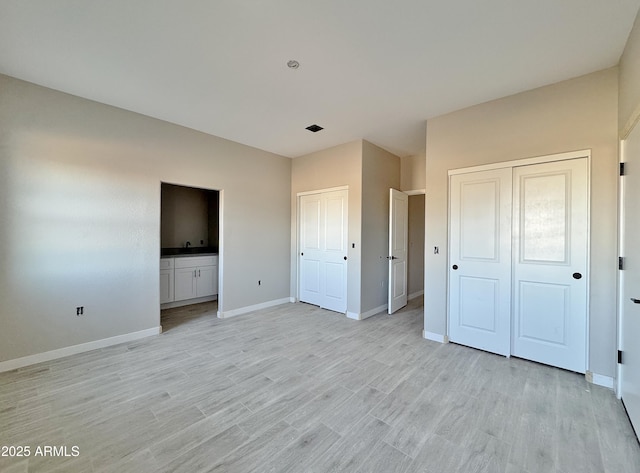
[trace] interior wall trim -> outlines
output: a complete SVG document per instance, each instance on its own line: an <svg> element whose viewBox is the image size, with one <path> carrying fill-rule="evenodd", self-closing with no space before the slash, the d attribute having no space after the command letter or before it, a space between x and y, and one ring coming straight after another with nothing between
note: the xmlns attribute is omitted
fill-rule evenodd
<svg viewBox="0 0 640 473"><path fill-rule="evenodd" d="M0 372L10 371L28 366L77 354L119 344L137 340L156 335L161 334L161 326L148 329L84 343L27 356L11 360L0 362Z"/></svg>
<svg viewBox="0 0 640 473"><path fill-rule="evenodd" d="M630 134L640 120L640 102L636 107L631 115L620 132L620 139L623 140L627 139Z"/></svg>
<svg viewBox="0 0 640 473"><path fill-rule="evenodd" d="M292 298L288 297L279 299L273 300L257 304L227 311L218 311L217 314L218 318L227 318L263 309L272 307L283 304L290 303Z"/></svg>

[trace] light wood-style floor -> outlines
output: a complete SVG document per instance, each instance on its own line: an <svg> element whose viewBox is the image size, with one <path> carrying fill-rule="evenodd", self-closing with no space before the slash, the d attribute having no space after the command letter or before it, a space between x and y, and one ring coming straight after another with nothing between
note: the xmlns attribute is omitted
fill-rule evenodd
<svg viewBox="0 0 640 473"><path fill-rule="evenodd" d="M304 304L290 304L225 320L215 318L216 303L169 310L163 316L164 335L46 363L0 375L0 445L31 446L32 457L20 459L0 457L0 470L10 472L208 472L431 472L544 473L640 472L640 449L622 407L611 391L585 383L584 376L513 358L508 359L453 344L442 345L422 339L422 301L417 299L395 316L381 314L361 322ZM79 457L34 457L36 446L78 446Z"/></svg>

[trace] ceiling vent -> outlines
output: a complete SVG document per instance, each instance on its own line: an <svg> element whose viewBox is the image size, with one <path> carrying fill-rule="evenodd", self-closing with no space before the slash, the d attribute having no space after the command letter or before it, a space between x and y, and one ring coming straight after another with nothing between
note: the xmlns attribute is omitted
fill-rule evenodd
<svg viewBox="0 0 640 473"><path fill-rule="evenodd" d="M320 126L316 124L314 124L307 127L305 128L308 130L314 133L318 132L324 129Z"/></svg>

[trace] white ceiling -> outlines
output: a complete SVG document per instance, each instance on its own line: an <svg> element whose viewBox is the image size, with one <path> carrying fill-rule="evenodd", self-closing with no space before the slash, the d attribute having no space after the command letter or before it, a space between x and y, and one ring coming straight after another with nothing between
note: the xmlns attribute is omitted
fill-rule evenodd
<svg viewBox="0 0 640 473"><path fill-rule="evenodd" d="M294 157L362 137L400 156L416 154L425 148L425 119L461 108L617 65L640 4L638 0L298 0L0 0L0 73L140 113L290 157ZM316 123L326 128L315 135L303 128ZM297 71L286 68L288 59L296 59L302 64Z"/></svg>

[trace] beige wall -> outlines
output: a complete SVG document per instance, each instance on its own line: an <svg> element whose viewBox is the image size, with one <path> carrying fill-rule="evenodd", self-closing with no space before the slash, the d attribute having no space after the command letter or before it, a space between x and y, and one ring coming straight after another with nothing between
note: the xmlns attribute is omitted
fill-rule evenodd
<svg viewBox="0 0 640 473"><path fill-rule="evenodd" d="M425 189L425 172L426 160L425 151L417 155L405 157L401 158L401 186L399 190L405 191Z"/></svg>
<svg viewBox="0 0 640 473"><path fill-rule="evenodd" d="M619 92L619 109L618 122L621 133L624 134L630 131L631 126L640 115L640 13L639 13L629 37L620 61Z"/></svg>
<svg viewBox="0 0 640 473"><path fill-rule="evenodd" d="M362 140L358 140L293 159L291 174L291 264L290 293L292 297L297 297L297 243L298 239L297 234L297 193L343 186L349 186L348 219L348 240L349 241L347 287L348 294L347 311L356 314L360 314L361 260L362 185L362 154L363 144Z"/></svg>
<svg viewBox="0 0 640 473"><path fill-rule="evenodd" d="M129 112L82 99L0 75L0 316L0 362L159 326L160 181L196 187L222 190L223 210L223 235L221 303L225 311L289 297L290 239L290 159ZM85 317L75 317L75 306L85 306Z"/></svg>
<svg viewBox="0 0 640 473"><path fill-rule="evenodd" d="M362 253L361 312L369 315L387 304L388 298L388 262L387 258L389 241L389 188L400 189L400 158L364 140L363 144L362 173Z"/></svg>
<svg viewBox="0 0 640 473"><path fill-rule="evenodd" d="M591 242L590 265L590 344L589 369L595 373L614 377L616 358L617 205L618 119L617 99L618 71L614 68L490 102L428 120L426 146L426 247L440 246L440 255L427 251L425 257L425 331L437 334L446 334L447 294L447 230L448 182L446 170L591 148Z"/></svg>
<svg viewBox="0 0 640 473"><path fill-rule="evenodd" d="M176 248L185 247L187 241L193 247L209 246L209 195L215 191L172 185L163 183L161 189L161 248Z"/></svg>
<svg viewBox="0 0 640 473"><path fill-rule="evenodd" d="M424 290L424 265L425 243L425 195L409 195L408 244L408 291L409 295L415 294Z"/></svg>

